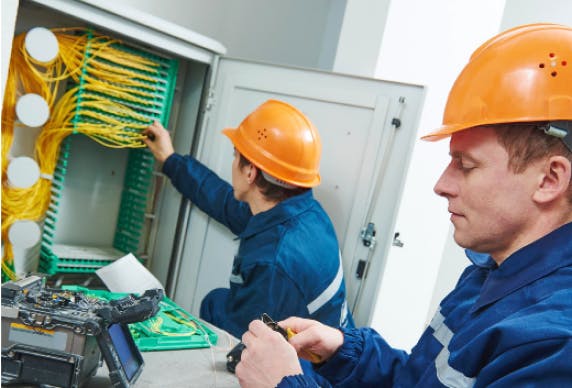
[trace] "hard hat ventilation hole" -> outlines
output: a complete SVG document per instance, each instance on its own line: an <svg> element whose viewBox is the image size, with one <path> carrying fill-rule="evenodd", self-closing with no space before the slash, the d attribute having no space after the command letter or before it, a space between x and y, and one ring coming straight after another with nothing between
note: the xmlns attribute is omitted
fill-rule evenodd
<svg viewBox="0 0 572 388"><path fill-rule="evenodd" d="M558 66L559 65L563 67L568 65L567 60L561 60L559 63L558 60L557 55L552 52L548 54L549 60L548 66L553 69L550 73L551 77L555 77L558 75L558 71L555 70ZM542 62L538 64L538 68L544 69L548 65Z"/></svg>
<svg viewBox="0 0 572 388"><path fill-rule="evenodd" d="M257 130L258 138L259 141L263 139L266 139L267 137L266 130L267 132L266 128L262 128L264 129L259 129Z"/></svg>

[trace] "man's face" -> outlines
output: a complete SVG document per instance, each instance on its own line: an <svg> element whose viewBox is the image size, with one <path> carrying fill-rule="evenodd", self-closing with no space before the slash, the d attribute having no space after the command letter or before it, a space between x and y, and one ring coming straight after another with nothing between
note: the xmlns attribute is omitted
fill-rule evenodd
<svg viewBox="0 0 572 388"><path fill-rule="evenodd" d="M448 208L454 228L454 239L460 246L484 253L489 253L499 263L516 250L526 244L526 232L534 221L535 208L532 197L538 178L537 169L530 167L522 173L516 174L508 168L508 153L498 142L494 130L489 127L477 127L454 133L450 141L450 149L451 161L434 187L434 191L448 200L449 204Z"/></svg>

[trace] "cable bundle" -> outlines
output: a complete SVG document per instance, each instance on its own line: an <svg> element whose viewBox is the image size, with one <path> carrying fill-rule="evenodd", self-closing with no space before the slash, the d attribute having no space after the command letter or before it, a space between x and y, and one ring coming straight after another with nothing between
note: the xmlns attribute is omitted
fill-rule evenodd
<svg viewBox="0 0 572 388"><path fill-rule="evenodd" d="M65 178L68 148L62 150L63 141L71 134L82 133L103 146L115 148L144 148L142 131L154 120L164 121L173 92L174 68L165 70L165 63L151 55L144 55L114 39L80 28L52 29L56 37L59 49L57 58L49 63L39 62L28 53L25 46L25 34L18 35L14 41L3 109L2 130L2 239L4 246L2 261L3 278L15 279L13 260L13 250L7 234L10 227L15 221L25 219L51 225L44 232L44 238L49 248L55 227L59 199ZM45 99L51 114L35 141L35 159L39 165L41 178L29 188L12 187L7 183L6 173L16 125L22 125L15 119L16 98L28 93L35 93Z"/></svg>
<svg viewBox="0 0 572 388"><path fill-rule="evenodd" d="M3 243L2 272L3 280L16 278L13 262L13 248L7 233L11 225L19 219L38 220L43 213L42 209L50 199L44 195L46 183L41 180L30 188L19 188L11 187L7 180L7 170L9 162L9 153L12 145L16 120L15 114L17 97L25 93L35 93L43 97L48 103L53 105L54 99L54 88L58 86L53 83L46 83L42 78L58 67L47 66L42 72L33 66L31 71L30 62L24 47L24 35L19 35L14 40L12 49L10 66L6 84L4 102L2 112L2 220L1 235ZM49 182L47 186L49 191Z"/></svg>

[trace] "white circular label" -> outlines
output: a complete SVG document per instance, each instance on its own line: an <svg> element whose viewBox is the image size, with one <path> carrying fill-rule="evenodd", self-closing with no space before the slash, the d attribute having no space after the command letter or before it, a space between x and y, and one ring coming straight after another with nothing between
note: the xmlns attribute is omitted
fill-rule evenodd
<svg viewBox="0 0 572 388"><path fill-rule="evenodd" d="M37 244L41 237L41 231L39 226L36 222L28 220L21 220L13 223L10 227L8 231L8 237L13 246L19 248L30 248Z"/></svg>
<svg viewBox="0 0 572 388"><path fill-rule="evenodd" d="M35 27L28 31L25 38L25 46L26 50L30 56L39 62L44 63L49 63L55 59L58 55L59 47L57 39L53 32L46 28L42 27Z"/></svg>
<svg viewBox="0 0 572 388"><path fill-rule="evenodd" d="M40 170L38 165L35 160L29 157L23 156L12 159L8 165L7 170L7 176L9 184L14 187L21 188L26 188L30 187L36 183L40 177Z"/></svg>
<svg viewBox="0 0 572 388"><path fill-rule="evenodd" d="M38 127L43 125L49 119L49 106L44 98L37 94L29 93L19 98L16 104L16 114L20 122L29 127Z"/></svg>

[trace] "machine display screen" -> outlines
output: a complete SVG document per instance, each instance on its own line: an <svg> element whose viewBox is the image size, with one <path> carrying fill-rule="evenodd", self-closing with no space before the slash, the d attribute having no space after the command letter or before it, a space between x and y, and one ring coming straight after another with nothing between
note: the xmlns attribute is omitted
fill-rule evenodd
<svg viewBox="0 0 572 388"><path fill-rule="evenodd" d="M109 326L108 331L125 373L128 380L131 381L143 364L141 356L129 332L127 325L117 324L117 323Z"/></svg>

